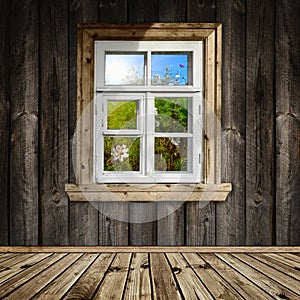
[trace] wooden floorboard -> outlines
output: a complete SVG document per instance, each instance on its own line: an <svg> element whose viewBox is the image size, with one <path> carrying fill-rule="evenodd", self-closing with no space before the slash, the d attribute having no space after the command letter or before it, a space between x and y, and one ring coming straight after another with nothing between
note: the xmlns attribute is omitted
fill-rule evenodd
<svg viewBox="0 0 300 300"><path fill-rule="evenodd" d="M109 253L82 252L62 253L53 252L19 253L0 253L0 299L22 300L33 299L69 300L106 299L146 300L159 299L205 299L222 299L226 300L241 299L259 300L264 299L300 299L300 252L278 252L274 251L260 252L205 252L175 251L147 252L129 251Z"/></svg>

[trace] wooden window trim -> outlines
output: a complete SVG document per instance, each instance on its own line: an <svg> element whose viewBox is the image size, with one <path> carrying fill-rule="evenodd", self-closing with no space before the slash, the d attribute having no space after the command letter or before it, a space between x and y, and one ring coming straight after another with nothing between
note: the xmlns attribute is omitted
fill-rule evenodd
<svg viewBox="0 0 300 300"><path fill-rule="evenodd" d="M79 24L77 39L77 116L76 145L75 155L76 159L76 184L66 184L65 189L71 201L183 201L179 195L170 199L165 198L176 185L176 193L182 193L182 195L193 186L193 190L188 198L184 197L185 201L224 201L232 188L231 183L221 183L221 129L216 120L221 120L221 92L222 44L222 25L217 23L145 23L141 24ZM204 93L205 103L204 122L206 130L204 141L204 160L203 183L191 185L185 184L158 184L154 187L143 184L95 184L93 170L93 118L94 114L92 102L94 98L94 44L95 40L160 41L204 41ZM208 117L213 111L215 118ZM112 194L116 194L116 200L112 199Z"/></svg>

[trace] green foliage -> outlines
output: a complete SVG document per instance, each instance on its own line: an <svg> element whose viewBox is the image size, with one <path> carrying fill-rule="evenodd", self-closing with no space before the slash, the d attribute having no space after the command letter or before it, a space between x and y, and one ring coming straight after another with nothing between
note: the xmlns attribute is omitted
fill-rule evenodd
<svg viewBox="0 0 300 300"><path fill-rule="evenodd" d="M137 102L135 101L110 101L110 99L107 103L108 108L107 127L109 129L136 129L136 118Z"/></svg>
<svg viewBox="0 0 300 300"><path fill-rule="evenodd" d="M156 121L158 121L156 127L156 132L188 132L188 98L155 98L155 106L157 110L158 115L156 115Z"/></svg>

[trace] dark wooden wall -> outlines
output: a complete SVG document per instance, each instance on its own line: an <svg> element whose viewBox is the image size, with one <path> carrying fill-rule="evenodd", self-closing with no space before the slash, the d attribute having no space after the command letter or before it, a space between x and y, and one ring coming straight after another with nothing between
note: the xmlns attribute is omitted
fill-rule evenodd
<svg viewBox="0 0 300 300"><path fill-rule="evenodd" d="M0 0L1 17L0 22L0 175L0 244L9 245L184 245L300 245L300 44L300 2L292 0L71 0ZM224 135L222 176L224 182L232 182L233 190L225 203L188 203L169 216L158 221L139 224L121 222L105 216L89 203L70 203L64 191L64 183L74 182L71 158L71 144L76 121L76 24L81 22L223 22L223 67L222 126ZM139 203L132 205L102 203L100 208L110 205L121 214L147 213L154 216L164 209L171 209L172 203L152 204L145 212Z"/></svg>

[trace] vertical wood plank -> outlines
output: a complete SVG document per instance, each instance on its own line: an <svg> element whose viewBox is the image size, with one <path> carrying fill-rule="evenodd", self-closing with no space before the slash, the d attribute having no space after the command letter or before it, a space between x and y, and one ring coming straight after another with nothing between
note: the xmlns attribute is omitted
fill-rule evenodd
<svg viewBox="0 0 300 300"><path fill-rule="evenodd" d="M72 152L73 137L77 123L77 114L76 112L77 96L76 80L77 76L77 23L93 23L98 21L98 0L83 1L75 0L69 0L69 156L69 182L75 182L75 174L74 176L75 166L72 165L76 160L74 156L77 154ZM98 245L98 204L94 203L93 204L87 203L70 202L70 245Z"/></svg>
<svg viewBox="0 0 300 300"><path fill-rule="evenodd" d="M185 216L186 219L185 224L186 245L215 245L215 224L216 220L215 213L215 203L211 202L205 202L207 203L199 202L199 203L196 202L192 203L186 203L186 207ZM188 10L187 12L188 22L215 22L216 18L216 7L215 0L208 1L202 0L187 0L187 4Z"/></svg>
<svg viewBox="0 0 300 300"><path fill-rule="evenodd" d="M128 4L128 21L131 22L141 22L139 23L148 22L157 22L158 20L158 0L142 0L138 1L134 0L127 0Z"/></svg>
<svg viewBox="0 0 300 300"><path fill-rule="evenodd" d="M300 245L300 219L299 217L300 205L299 197L300 193L300 103L300 93L299 89L300 75L300 62L299 58L300 40L299 15L300 7L300 1L288 1L278 0L276 3L276 34L275 38L276 42L276 80L275 84L276 90L276 236L276 241L278 245Z"/></svg>
<svg viewBox="0 0 300 300"><path fill-rule="evenodd" d="M41 83L40 81L41 101L40 159L41 161L40 173L41 183L42 227L41 238L44 245L69 245L68 221L69 215L68 199L64 191L64 186L68 179L68 6L67 2L58 0L54 1L40 1L40 35L41 39L40 54Z"/></svg>
<svg viewBox="0 0 300 300"><path fill-rule="evenodd" d="M38 125L39 69L38 65L39 59L39 23L38 0L27 0L21 1L15 0L10 2L11 6L11 74L10 78L11 98L11 141L10 150L11 154L10 159L10 240L11 245L38 245L38 150Z"/></svg>
<svg viewBox="0 0 300 300"><path fill-rule="evenodd" d="M1 0L0 5L2 12L2 16L0 20L0 97L0 144L2 145L0 148L0 172L2 175L0 182L0 193L1 197L0 206L0 245L8 245L9 241L9 226L8 222L9 198L9 151L10 129L10 92L9 88L10 84L10 43L10 2L5 0Z"/></svg>
<svg viewBox="0 0 300 300"><path fill-rule="evenodd" d="M127 22L127 0L99 0L99 22L105 22L114 23L112 22L118 23L122 23Z"/></svg>
<svg viewBox="0 0 300 300"><path fill-rule="evenodd" d="M188 21L191 22L204 22L202 23L209 22L215 22L216 16L216 0L187 0L187 11Z"/></svg>
<svg viewBox="0 0 300 300"><path fill-rule="evenodd" d="M247 1L246 64L246 110L247 108L246 123L246 245L271 245L273 233L273 207L275 196L275 187L274 183L275 179L275 165L274 156L270 154L274 152L274 97L273 93L274 49L274 1L268 0L263 2Z"/></svg>
<svg viewBox="0 0 300 300"><path fill-rule="evenodd" d="M245 1L231 1L227 0L218 2L217 9L217 21L223 23L223 83L222 125L224 137L224 144L222 154L222 182L231 182L233 186L233 190L224 203L219 203L216 208L216 239L218 245L245 245L245 157L245 70Z"/></svg>
<svg viewBox="0 0 300 300"><path fill-rule="evenodd" d="M107 203L99 203L99 245L110 245L114 246L119 245L129 245L129 225L127 221L129 217L129 207L127 203L109 203L109 198ZM127 13L127 0L99 0L99 14L98 21L101 22L118 23L122 23L127 22L128 18Z"/></svg>
<svg viewBox="0 0 300 300"><path fill-rule="evenodd" d="M186 0L185 1L179 0L165 0L163 1L159 1L159 22L186 22L187 14L186 4Z"/></svg>

